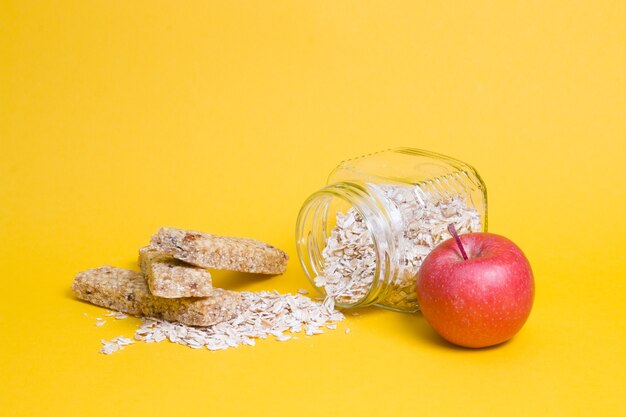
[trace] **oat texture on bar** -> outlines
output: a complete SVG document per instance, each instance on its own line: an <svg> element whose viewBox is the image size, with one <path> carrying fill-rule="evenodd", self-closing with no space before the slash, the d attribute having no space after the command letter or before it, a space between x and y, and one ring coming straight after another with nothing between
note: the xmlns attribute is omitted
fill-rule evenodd
<svg viewBox="0 0 626 417"><path fill-rule="evenodd" d="M169 254L178 259L200 267L263 274L280 274L285 272L288 259L288 255L283 251L266 243L254 239L246 238L218 236L202 232L165 227L159 229L151 239L151 246L159 251Z"/></svg>
<svg viewBox="0 0 626 417"><path fill-rule="evenodd" d="M131 270L109 266L104 266L78 273L71 286L78 298L100 306L119 311L136 316L143 316L183 323L190 326L208 326L235 318L245 306L240 293L221 289L214 289L208 297L198 298L181 298L171 299L153 296L150 292L142 274Z"/></svg>
<svg viewBox="0 0 626 417"><path fill-rule="evenodd" d="M170 255L162 253L155 249L150 247L144 247L139 250L139 265L144 275L150 291L153 295L166 298L199 297L209 296L213 288L211 276L210 272L204 268L200 268L174 258Z"/></svg>

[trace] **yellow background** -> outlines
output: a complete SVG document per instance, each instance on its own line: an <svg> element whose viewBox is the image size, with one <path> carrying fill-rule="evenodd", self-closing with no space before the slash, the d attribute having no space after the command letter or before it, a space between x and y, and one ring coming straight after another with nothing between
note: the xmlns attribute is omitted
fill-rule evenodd
<svg viewBox="0 0 626 417"><path fill-rule="evenodd" d="M211 415L313 416L332 415L447 416L626 416L626 209L626 4L622 1L379 1L135 1L5 1L0 1L0 415L13 416ZM132 335L139 321L133 318L95 327L95 318L105 311L75 300L69 288L75 272L104 264L134 268L137 250L161 224L259 238L286 249L292 257L286 275L268 279L233 276L217 281L228 288L295 290L309 286L297 262L293 235L296 216L303 199L324 184L327 174L340 160L395 146L423 148L456 157L475 165L489 187L491 231L510 237L524 249L535 271L537 291L534 309L525 327L512 342L496 348L476 351L453 348L440 340L420 316L373 310L346 319L336 331L288 342L260 341L256 346L211 353L168 343L133 345L111 356L99 355L100 339Z"/></svg>

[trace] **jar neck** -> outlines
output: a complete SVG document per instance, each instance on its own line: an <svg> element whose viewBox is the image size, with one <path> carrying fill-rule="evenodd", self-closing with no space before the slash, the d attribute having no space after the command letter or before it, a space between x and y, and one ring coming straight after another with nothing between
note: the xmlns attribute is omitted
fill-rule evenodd
<svg viewBox="0 0 626 417"><path fill-rule="evenodd" d="M296 233L298 255L302 266L312 285L327 295L325 289L316 285L315 278L324 274L328 263L323 253L337 221L338 214L345 215L350 208L354 209L362 219L371 239L371 246L375 255L372 259L374 263L371 282L367 279L361 295L358 299L344 300L337 296L336 305L342 308L362 307L379 303L387 294L393 279L397 276L398 254L392 228L393 222L386 202L373 193L363 184L344 182L338 182L327 186L311 195L304 203L298 217Z"/></svg>

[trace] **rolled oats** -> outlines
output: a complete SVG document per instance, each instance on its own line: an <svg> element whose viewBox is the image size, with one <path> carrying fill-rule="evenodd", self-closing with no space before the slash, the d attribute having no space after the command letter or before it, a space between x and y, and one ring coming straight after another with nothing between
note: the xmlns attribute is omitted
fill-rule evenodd
<svg viewBox="0 0 626 417"><path fill-rule="evenodd" d="M240 314L229 320L208 327L192 327L153 318L143 318L141 326L135 333L135 339L147 342L158 342L166 339L172 342L196 348L205 347L209 350L221 350L242 345L255 346L255 339L273 337L278 341L284 341L296 338L292 335L303 331L308 335L322 334L321 328L331 326L343 320L343 314L336 310L329 310L327 306L316 302L300 294L280 294L275 291L263 291L261 292L241 292L243 303L247 306Z"/></svg>
<svg viewBox="0 0 626 417"><path fill-rule="evenodd" d="M101 340L102 345L104 346L100 349L100 353L106 354L108 355L113 353L119 350L121 350L126 346L134 343L134 341L128 338L122 337L124 336L119 336L109 341Z"/></svg>
<svg viewBox="0 0 626 417"><path fill-rule="evenodd" d="M405 186L368 184L372 192L389 202L396 214L393 227L401 232L395 234L394 243L403 250L404 255L399 265L401 269L398 278L391 285L389 292L381 304L393 307L402 307L417 301L415 290L417 272L424 259L436 245L451 237L447 229L448 224L453 223L460 234L481 231L480 215L477 210L470 206L462 196L450 196L443 200L433 198L418 185L411 187ZM374 240L361 214L353 207L344 212L337 212L336 217L336 224L332 229L322 253L324 260L323 272L314 279L315 284L324 289L326 296L344 304L353 304L364 298L370 290L375 279L377 256Z"/></svg>

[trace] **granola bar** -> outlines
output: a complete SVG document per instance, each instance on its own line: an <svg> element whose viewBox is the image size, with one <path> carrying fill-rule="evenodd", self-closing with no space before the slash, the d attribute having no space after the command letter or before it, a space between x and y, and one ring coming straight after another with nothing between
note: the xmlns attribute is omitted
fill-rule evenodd
<svg viewBox="0 0 626 417"><path fill-rule="evenodd" d="M201 232L171 228L160 228L151 239L151 246L162 252L169 254L176 258L200 267L220 269L252 273L271 274L280 274L285 272L288 259L288 255L283 251L266 243L253 239L246 238L218 236Z"/></svg>
<svg viewBox="0 0 626 417"><path fill-rule="evenodd" d="M134 271L110 266L104 266L97 268L78 273L71 285L78 298L97 305L126 313L135 316L144 316L178 322L192 326L208 326L234 318L244 308L241 295L235 292L221 289L214 289L208 297L200 298L182 298L172 299L157 297L151 294L142 274Z"/></svg>
<svg viewBox="0 0 626 417"><path fill-rule="evenodd" d="M153 248L148 247L144 247L139 250L139 265L144 275L150 291L153 295L166 298L199 297L209 296L212 290L212 284L211 275L209 271L205 269L196 267L185 262L176 259Z"/></svg>

